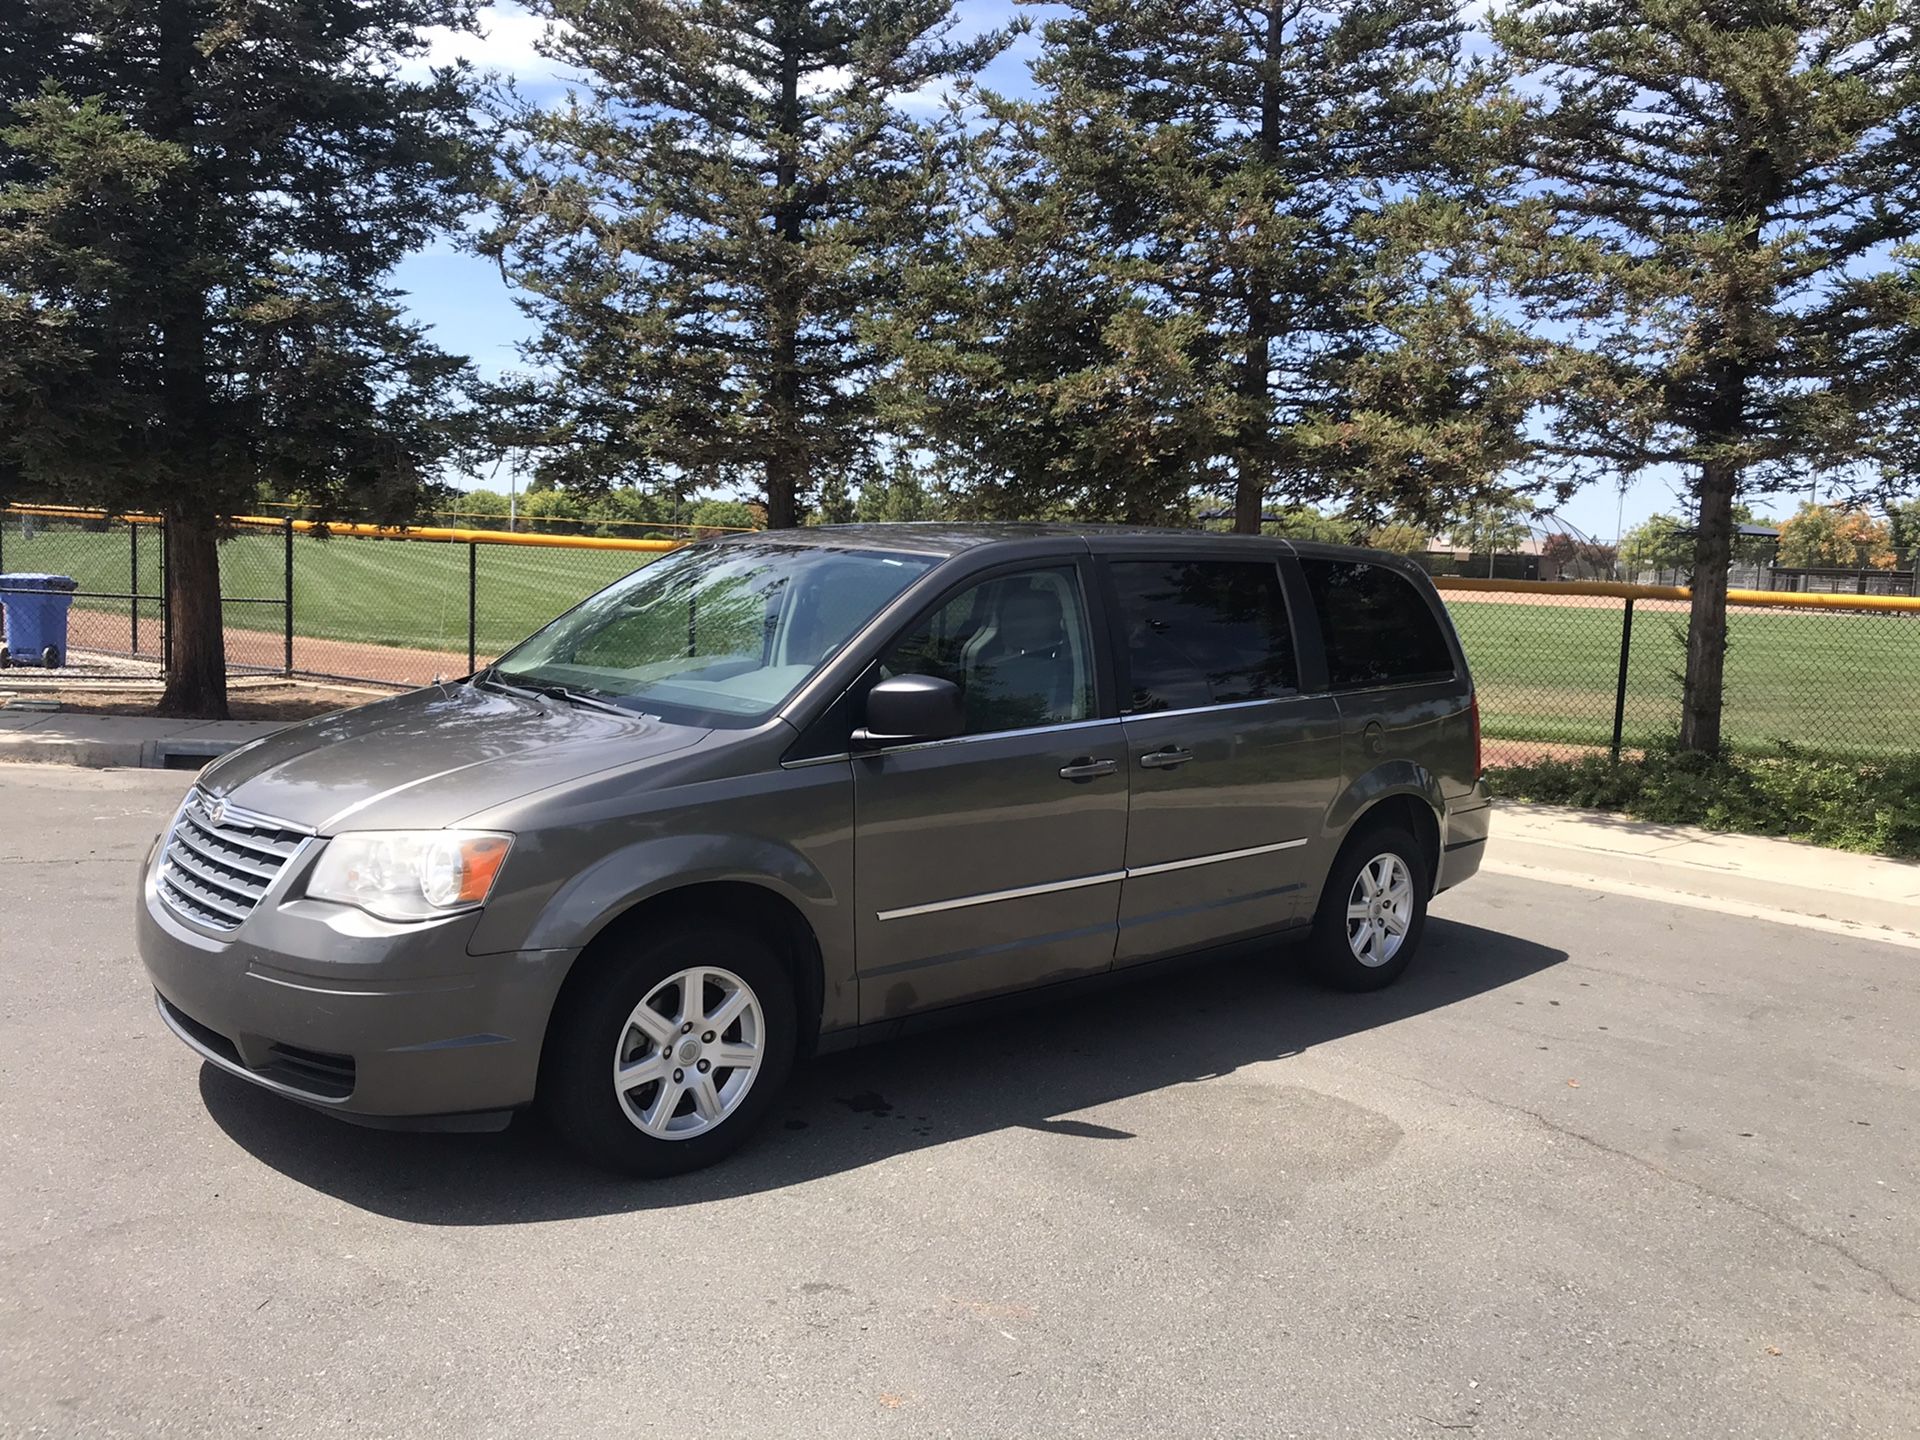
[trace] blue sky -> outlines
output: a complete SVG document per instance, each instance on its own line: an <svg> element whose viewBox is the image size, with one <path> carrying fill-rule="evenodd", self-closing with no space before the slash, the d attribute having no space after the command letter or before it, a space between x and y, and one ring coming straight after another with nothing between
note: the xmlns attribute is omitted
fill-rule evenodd
<svg viewBox="0 0 1920 1440"><path fill-rule="evenodd" d="M414 319L430 327L435 342L449 351L469 356L483 373L491 377L516 366L516 346L531 330L493 264L463 252L449 239L406 259L394 274ZM483 68L509 74L533 98L557 98L565 89L565 78L556 66L534 51L543 24L512 3L498 3L483 11L484 36L436 35L429 61L441 64L461 55ZM1568 524L1598 539L1611 540L1616 534L1622 496L1610 486L1584 490L1559 512ZM1000 27L1022 14L1039 22L1048 7L1013 4L1008 0L960 0L961 35ZM1629 528L1657 510L1678 511L1681 502L1671 482L1650 476L1630 487L1625 496L1624 523ZM1031 34L1018 38L982 77L988 87L1012 93L1026 88L1026 68L1038 45L1037 36ZM1783 514L1792 510L1792 500L1782 496L1772 508Z"/></svg>

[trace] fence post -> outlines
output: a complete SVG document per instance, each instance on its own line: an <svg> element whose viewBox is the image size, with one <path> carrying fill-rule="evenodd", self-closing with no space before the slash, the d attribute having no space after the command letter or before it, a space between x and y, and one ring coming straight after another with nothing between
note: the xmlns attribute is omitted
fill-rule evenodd
<svg viewBox="0 0 1920 1440"><path fill-rule="evenodd" d="M284 522L284 673L291 677L294 667L294 521L289 515Z"/></svg>
<svg viewBox="0 0 1920 1440"><path fill-rule="evenodd" d="M130 625L130 654L137 658L139 650L139 567L138 526L129 519L127 525L130 543L130 575L129 592L131 596L129 613Z"/></svg>
<svg viewBox="0 0 1920 1440"><path fill-rule="evenodd" d="M1634 600L1630 594L1624 601L1622 630L1610 757L1617 763L1620 757L1623 736L1624 714L1628 684L1628 671Z"/></svg>
<svg viewBox="0 0 1920 1440"><path fill-rule="evenodd" d="M173 633L171 607L172 567L169 561L168 538L168 525L163 515L159 522L161 579L162 667L163 675L172 676L171 664Z"/></svg>
<svg viewBox="0 0 1920 1440"><path fill-rule="evenodd" d="M469 595L468 658L470 675L477 672L477 542L468 541L469 563L468 567Z"/></svg>

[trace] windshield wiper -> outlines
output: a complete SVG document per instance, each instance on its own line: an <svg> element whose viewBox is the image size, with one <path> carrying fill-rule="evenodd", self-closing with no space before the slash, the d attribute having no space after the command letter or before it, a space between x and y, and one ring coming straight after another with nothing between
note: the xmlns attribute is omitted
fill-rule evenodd
<svg viewBox="0 0 1920 1440"><path fill-rule="evenodd" d="M579 692L558 684L510 682L502 679L495 667L489 667L473 677L473 683L487 685L505 692L529 698L540 697L559 700L580 706L598 709L630 718L636 713L616 703Z"/></svg>

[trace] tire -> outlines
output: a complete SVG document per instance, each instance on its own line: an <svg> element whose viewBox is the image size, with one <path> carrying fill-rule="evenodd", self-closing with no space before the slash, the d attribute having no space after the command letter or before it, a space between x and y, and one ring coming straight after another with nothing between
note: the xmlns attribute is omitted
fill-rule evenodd
<svg viewBox="0 0 1920 1440"><path fill-rule="evenodd" d="M10 668L12 659L10 650L4 646L0 646L0 670Z"/></svg>
<svg viewBox="0 0 1920 1440"><path fill-rule="evenodd" d="M616 1173L651 1178L686 1173L718 1162L745 1141L775 1103L793 1065L797 1028L793 985L788 969L769 944L748 930L694 921L648 937L636 937L614 953L600 956L594 970L562 996L544 1045L538 1102L555 1132L584 1159ZM685 976L701 975L700 1023L688 1014ZM716 1063L757 1053L753 1067ZM623 1067L629 1084L616 1079L616 1065Z"/></svg>
<svg viewBox="0 0 1920 1440"><path fill-rule="evenodd" d="M50 669L61 668L63 658L60 650L53 646L47 646L41 658L45 668Z"/></svg>
<svg viewBox="0 0 1920 1440"><path fill-rule="evenodd" d="M1397 979L1415 958L1424 930L1431 879L1424 849L1412 835L1396 825L1376 824L1354 833L1343 846L1326 881L1309 944L1312 967L1322 982L1345 991L1379 990ZM1349 905L1370 907L1378 919L1350 915ZM1387 882L1384 895L1370 895L1363 874L1378 893L1383 877ZM1404 900L1390 901L1385 895L1400 895L1404 886Z"/></svg>

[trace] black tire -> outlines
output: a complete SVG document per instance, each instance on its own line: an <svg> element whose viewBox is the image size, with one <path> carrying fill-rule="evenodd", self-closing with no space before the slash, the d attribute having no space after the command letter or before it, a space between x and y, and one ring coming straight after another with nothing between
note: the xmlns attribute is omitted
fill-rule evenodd
<svg viewBox="0 0 1920 1440"><path fill-rule="evenodd" d="M11 651L6 646L0 646L0 671L11 667Z"/></svg>
<svg viewBox="0 0 1920 1440"><path fill-rule="evenodd" d="M61 668L63 656L60 650L53 646L47 646L41 658L45 668L50 669Z"/></svg>
<svg viewBox="0 0 1920 1440"><path fill-rule="evenodd" d="M1343 846L1331 870L1317 912L1309 946L1310 961L1317 977L1330 986L1352 992L1380 989L1398 979L1415 957L1424 931L1431 880L1425 850L1413 836L1398 826L1381 822L1355 832ZM1370 942L1366 947L1376 955L1382 953L1381 935L1360 929L1374 922L1348 919L1348 907L1364 870L1377 875L1376 861L1390 855L1406 872L1411 891L1411 913L1389 957L1372 964L1356 952L1355 931Z"/></svg>
<svg viewBox="0 0 1920 1440"><path fill-rule="evenodd" d="M565 992L550 1024L543 1051L538 1103L551 1126L570 1147L590 1162L620 1174L653 1178L690 1172L721 1160L747 1139L776 1102L793 1066L797 1029L793 983L787 967L768 942L747 930L690 920L652 935L613 935L600 942L613 949L585 959L593 968ZM757 1003L763 1025L761 1062L734 1107L702 1133L666 1139L643 1130L616 1089L612 1072L617 1048L644 1038L629 1026L629 1018L648 996L670 978L697 966L730 973L744 983ZM647 1085L629 1093L635 1109L644 1112L660 1092ZM682 1123L692 1118L690 1095L676 1107ZM718 1082L732 1072L716 1068L710 1072ZM718 1038L740 1037L736 1024Z"/></svg>

